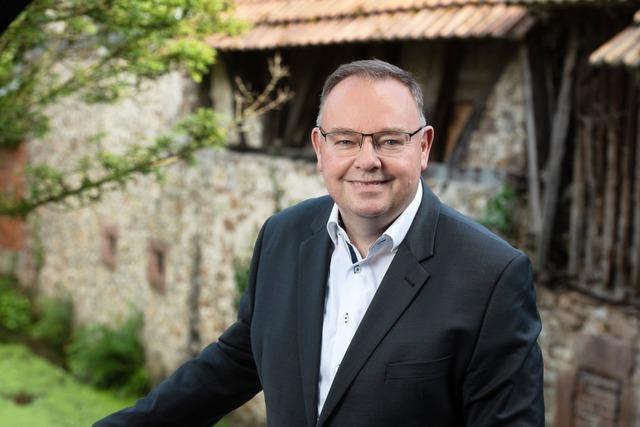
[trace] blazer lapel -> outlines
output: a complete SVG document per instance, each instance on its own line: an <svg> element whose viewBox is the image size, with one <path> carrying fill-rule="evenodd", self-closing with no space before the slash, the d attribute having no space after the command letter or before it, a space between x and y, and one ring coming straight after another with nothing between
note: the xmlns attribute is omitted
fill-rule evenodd
<svg viewBox="0 0 640 427"><path fill-rule="evenodd" d="M423 197L420 207L404 241L400 246L371 303L347 350L332 384L318 421L318 427L324 424L377 346L419 292L431 274L427 271L420 262L433 255L436 227L440 209L440 200L423 184Z"/></svg>
<svg viewBox="0 0 640 427"><path fill-rule="evenodd" d="M402 244L398 251L370 305L347 350L332 384L318 421L318 426L323 425L329 415L346 391L379 343L418 293L430 275L417 261L406 245Z"/></svg>
<svg viewBox="0 0 640 427"><path fill-rule="evenodd" d="M332 243L324 226L328 217L328 211L327 215L319 215L311 226L316 232L300 245L298 256L298 337L301 373L307 423L310 427L316 424L318 384L321 346L321 339L326 286L332 247Z"/></svg>

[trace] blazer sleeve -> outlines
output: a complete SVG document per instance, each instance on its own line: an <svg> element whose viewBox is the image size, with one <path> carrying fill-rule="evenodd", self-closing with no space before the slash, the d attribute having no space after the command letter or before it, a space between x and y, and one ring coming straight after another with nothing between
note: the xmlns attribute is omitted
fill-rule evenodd
<svg viewBox="0 0 640 427"><path fill-rule="evenodd" d="M529 259L525 254L519 254L505 268L495 284L487 306L474 350L468 365L463 386L463 398L465 426L491 426L544 427L543 377L543 365L542 356L537 343L537 338L541 330L541 322L536 306L532 271Z"/></svg>
<svg viewBox="0 0 640 427"><path fill-rule="evenodd" d="M93 427L195 426L210 427L225 415L251 398L262 389L253 357L250 338L250 330L257 271L264 232L266 226L266 222L259 234L252 257L248 290L242 296L237 321L224 332L215 343L210 344L196 357L180 366L177 370L132 407L121 410L95 423Z"/></svg>

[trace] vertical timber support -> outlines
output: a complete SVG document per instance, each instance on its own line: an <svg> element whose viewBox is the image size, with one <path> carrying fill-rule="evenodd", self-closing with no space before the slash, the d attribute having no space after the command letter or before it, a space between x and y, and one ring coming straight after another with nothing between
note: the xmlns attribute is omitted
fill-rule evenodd
<svg viewBox="0 0 640 427"><path fill-rule="evenodd" d="M533 93L533 85L531 68L529 58L529 53L526 44L520 49L520 56L521 60L524 84L524 92L526 115L527 147L529 206L531 218L530 225L530 231L533 235L538 236L542 227L541 216L542 218L542 211L540 203L540 183L538 169L537 142Z"/></svg>
<svg viewBox="0 0 640 427"><path fill-rule="evenodd" d="M558 200L563 169L562 169L572 108L572 101L573 73L577 61L578 47L577 29L573 28L569 36L567 51L563 69L560 89L552 126L550 145L551 149L549 161L547 167L547 177L544 194L542 227L537 243L537 260L540 271L544 273L547 269L547 264L549 256L552 235Z"/></svg>

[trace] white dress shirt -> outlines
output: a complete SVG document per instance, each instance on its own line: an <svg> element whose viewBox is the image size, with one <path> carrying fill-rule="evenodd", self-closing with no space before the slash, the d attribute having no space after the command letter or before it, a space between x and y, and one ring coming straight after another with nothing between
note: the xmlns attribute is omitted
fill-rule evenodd
<svg viewBox="0 0 640 427"><path fill-rule="evenodd" d="M405 210L370 247L366 258L363 259L357 248L351 244L348 235L340 224L338 207L334 204L327 223L327 231L334 244L327 284L323 322L321 356L319 376L318 414L320 414L331 385L345 353L386 272L394 257L398 247L406 236L416 214L422 199L422 182L419 182L416 194L411 202Z"/></svg>

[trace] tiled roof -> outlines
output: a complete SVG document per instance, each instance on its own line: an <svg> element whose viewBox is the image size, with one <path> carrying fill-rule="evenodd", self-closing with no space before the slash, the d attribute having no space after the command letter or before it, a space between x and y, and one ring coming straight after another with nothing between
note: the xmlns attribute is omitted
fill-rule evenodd
<svg viewBox="0 0 640 427"><path fill-rule="evenodd" d="M406 40L416 40L446 38L501 38L520 39L531 27L536 19L522 6L505 4L504 0L284 0L237 0L236 17L251 22L252 28L240 36L232 37L215 36L210 39L211 45L224 50L262 49L290 46L304 46L369 41Z"/></svg>
<svg viewBox="0 0 640 427"><path fill-rule="evenodd" d="M519 4L533 6L533 5L542 6L562 6L585 5L595 5L599 6L606 5L629 4L636 0L504 0L510 4Z"/></svg>
<svg viewBox="0 0 640 427"><path fill-rule="evenodd" d="M640 67L640 9L635 13L633 24L615 36L591 54L589 60L591 64L598 65L625 66L635 68Z"/></svg>

